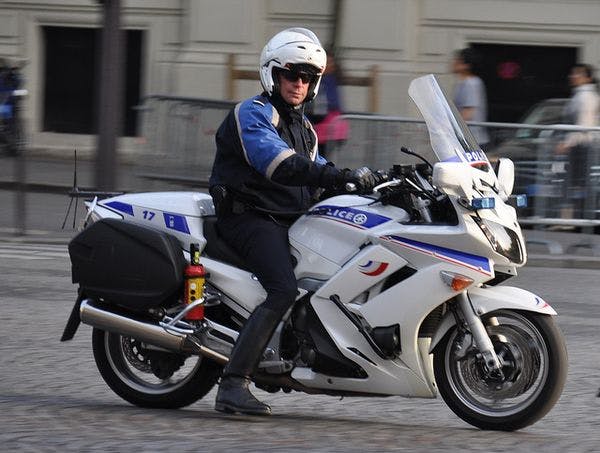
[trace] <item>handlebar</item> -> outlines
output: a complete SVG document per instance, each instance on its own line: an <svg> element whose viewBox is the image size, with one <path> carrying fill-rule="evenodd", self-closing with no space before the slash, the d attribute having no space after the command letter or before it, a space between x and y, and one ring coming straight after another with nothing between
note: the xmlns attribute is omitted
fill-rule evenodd
<svg viewBox="0 0 600 453"><path fill-rule="evenodd" d="M376 186L372 189L373 194L374 193L378 193L379 190L390 186L398 185L402 183L401 179L394 178L394 179L387 181ZM353 183L347 183L346 182L345 187L346 192L353 192L357 191L358 187Z"/></svg>
<svg viewBox="0 0 600 453"><path fill-rule="evenodd" d="M378 185L373 188L373 192L377 193L379 190L389 186L398 185L403 182L401 181L403 180L394 178L394 179L385 182Z"/></svg>

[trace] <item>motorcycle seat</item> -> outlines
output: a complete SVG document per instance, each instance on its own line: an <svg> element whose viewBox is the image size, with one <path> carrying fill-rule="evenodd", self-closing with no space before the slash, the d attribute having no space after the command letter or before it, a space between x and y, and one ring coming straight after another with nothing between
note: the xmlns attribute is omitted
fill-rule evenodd
<svg viewBox="0 0 600 453"><path fill-rule="evenodd" d="M214 259L250 272L243 259L240 255L219 236L216 223L217 221L217 216L207 216L203 218L203 233L207 243L204 249L203 254L209 258Z"/></svg>

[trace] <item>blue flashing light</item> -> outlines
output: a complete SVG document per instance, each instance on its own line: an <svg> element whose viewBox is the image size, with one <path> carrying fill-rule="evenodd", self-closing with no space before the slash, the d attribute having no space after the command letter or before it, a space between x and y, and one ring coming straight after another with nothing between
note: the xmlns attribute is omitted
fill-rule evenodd
<svg viewBox="0 0 600 453"><path fill-rule="evenodd" d="M519 195L514 195L516 204L516 207L527 207L528 203L527 195L525 194L517 194Z"/></svg>
<svg viewBox="0 0 600 453"><path fill-rule="evenodd" d="M519 194L517 195L511 195L508 200L508 204L513 207L516 208L520 208L527 207L528 205L528 198L526 194Z"/></svg>
<svg viewBox="0 0 600 453"><path fill-rule="evenodd" d="M482 198L474 198L471 203L471 207L474 209L491 209L495 208L495 199L492 197L484 197Z"/></svg>

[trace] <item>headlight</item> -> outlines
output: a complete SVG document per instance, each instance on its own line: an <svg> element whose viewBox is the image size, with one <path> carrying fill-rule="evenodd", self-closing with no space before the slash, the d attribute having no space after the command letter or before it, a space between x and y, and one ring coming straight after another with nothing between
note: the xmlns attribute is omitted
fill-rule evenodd
<svg viewBox="0 0 600 453"><path fill-rule="evenodd" d="M472 217L481 229L492 246L493 250L509 259L512 262L519 264L523 264L524 260L524 256L523 247L518 234L514 231L498 223L486 219L482 219L478 217Z"/></svg>

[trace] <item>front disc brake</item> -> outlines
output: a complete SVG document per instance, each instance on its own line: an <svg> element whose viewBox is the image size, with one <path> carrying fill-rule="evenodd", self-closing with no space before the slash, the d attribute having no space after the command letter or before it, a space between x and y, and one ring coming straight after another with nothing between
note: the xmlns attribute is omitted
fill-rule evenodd
<svg viewBox="0 0 600 453"><path fill-rule="evenodd" d="M488 373L483 359L473 349L467 357L460 361L461 374L465 381L466 385L480 395L490 399L504 399L516 397L526 392L534 383L539 373L541 364L540 353L535 347L530 338L524 330L512 325L504 325L498 326L489 326L488 331L496 352L501 360L503 377L493 376Z"/></svg>

